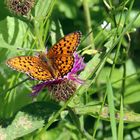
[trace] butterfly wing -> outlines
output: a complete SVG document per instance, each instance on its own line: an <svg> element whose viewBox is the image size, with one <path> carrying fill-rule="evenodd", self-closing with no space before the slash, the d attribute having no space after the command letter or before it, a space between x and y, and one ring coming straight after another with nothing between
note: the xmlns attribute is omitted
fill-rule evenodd
<svg viewBox="0 0 140 140"><path fill-rule="evenodd" d="M62 38L55 44L51 47L47 54L48 59L49 58L53 58L60 55L72 55L74 53L80 42L82 34L80 31L76 31L76 32L71 33L67 35Z"/></svg>
<svg viewBox="0 0 140 140"><path fill-rule="evenodd" d="M53 59L56 66L58 70L62 77L65 75L69 72L70 72L73 67L74 62L74 58L73 54L78 46L80 42L81 38L82 35L80 31L76 31L76 32L71 33L65 36L61 39L54 45L53 45L47 54L47 56L49 59Z"/></svg>
<svg viewBox="0 0 140 140"><path fill-rule="evenodd" d="M65 56L61 55L63 56L57 56L55 59L55 63L60 74L61 74L61 78L62 77L68 73L69 72L70 72L73 67L74 61L74 56L73 55L69 55Z"/></svg>
<svg viewBox="0 0 140 140"><path fill-rule="evenodd" d="M54 45L52 47L46 55L46 57L38 56L40 57L32 56L21 56L12 58L7 61L7 64L12 68L18 71L20 71L27 74L33 78L39 80L44 81L51 80L55 78L62 77L68 73L69 72L70 72L73 67L74 62L74 58L73 54L80 42L81 36L81 32L77 31L78 32L74 32L67 35L61 39Z"/></svg>
<svg viewBox="0 0 140 140"><path fill-rule="evenodd" d="M31 77L38 80L44 81L53 79L52 75L51 74L48 69L47 64L38 57L34 56L18 56L20 57L16 57L8 59L7 64L7 65L16 70L27 74Z"/></svg>

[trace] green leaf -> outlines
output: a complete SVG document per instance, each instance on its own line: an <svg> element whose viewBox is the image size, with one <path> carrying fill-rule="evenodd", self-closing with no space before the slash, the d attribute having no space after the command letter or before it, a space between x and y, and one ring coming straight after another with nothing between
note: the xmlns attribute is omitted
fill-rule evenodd
<svg viewBox="0 0 140 140"><path fill-rule="evenodd" d="M44 18L47 14L49 12L49 8L53 8L51 6L51 4L55 2L55 0L44 0L42 1L38 0L36 3L34 10L35 8L35 15L33 15L37 18Z"/></svg>
<svg viewBox="0 0 140 140"><path fill-rule="evenodd" d="M20 47L29 47L32 41L31 36L30 30L30 26L27 25L27 23L15 18L11 17L6 16L8 17L6 18L0 22L0 42L1 40L0 48L4 48L15 50ZM26 37L26 41L24 40L25 38ZM28 36L28 39L27 37L25 36Z"/></svg>
<svg viewBox="0 0 140 140"><path fill-rule="evenodd" d="M111 124L112 133L113 137L112 138L113 140L117 140L117 130L116 126L115 111L114 100L112 87L111 84L111 83L108 77L107 78L107 88L106 93L107 91L107 96L109 107L110 118Z"/></svg>
<svg viewBox="0 0 140 140"><path fill-rule="evenodd" d="M103 120L107 121L111 121L111 119L109 115L110 113L108 105L104 106L102 109L101 113L99 114L99 112L101 107L101 103L100 103L91 102L87 104L82 106L81 104L81 106L77 106L72 109L74 109L76 114L79 115L90 115L96 118L98 118L98 117L100 114L100 119ZM124 114L123 119L124 123L138 123L139 126L140 120L140 114L132 112L133 111L124 111ZM119 117L122 117L120 113L122 113L115 109L114 112L115 110L115 118L117 122L119 122L121 118Z"/></svg>
<svg viewBox="0 0 140 140"><path fill-rule="evenodd" d="M123 107L123 101L121 97L120 113L120 116L119 120L120 118L119 122L118 133L118 138L119 140L123 140L123 138L124 126L123 127L124 123L124 119L123 121L124 114Z"/></svg>
<svg viewBox="0 0 140 140"><path fill-rule="evenodd" d="M10 125L6 128L0 128L0 137L4 139L5 138L7 140L11 140L16 139L23 136L28 134L38 129L43 127L44 125L44 121L35 117L30 115L23 112L18 112L18 113L15 117L15 118L12 123L11 125Z"/></svg>

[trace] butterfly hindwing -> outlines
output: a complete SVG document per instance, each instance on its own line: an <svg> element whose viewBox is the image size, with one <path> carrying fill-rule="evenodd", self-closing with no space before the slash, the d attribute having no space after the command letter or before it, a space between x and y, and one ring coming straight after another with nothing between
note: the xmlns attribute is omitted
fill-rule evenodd
<svg viewBox="0 0 140 140"><path fill-rule="evenodd" d="M63 56L65 55L61 56L62 55L58 56L55 58L55 63L57 67L57 68L60 73L62 77L68 73L69 72L70 72L73 67L74 61L74 56L73 55L69 55L65 56L67 55Z"/></svg>

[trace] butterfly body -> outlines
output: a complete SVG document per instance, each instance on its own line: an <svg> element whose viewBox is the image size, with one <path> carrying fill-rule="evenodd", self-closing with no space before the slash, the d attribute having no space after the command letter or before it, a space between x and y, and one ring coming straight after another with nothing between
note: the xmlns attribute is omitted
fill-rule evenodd
<svg viewBox="0 0 140 140"><path fill-rule="evenodd" d="M41 53L40 52L39 57L43 62L45 62L48 68L48 70L53 78L55 79L60 77L61 76L60 72L59 72L57 67L56 67L54 58L48 58L46 54L45 53Z"/></svg>
<svg viewBox="0 0 140 140"><path fill-rule="evenodd" d="M12 68L16 70L27 74L34 79L42 81L52 80L54 79L61 78L69 72L70 72L73 67L74 62L74 58L73 54L75 51L80 42L81 36L81 32L77 31L69 34L65 36L61 39L54 45L53 45L47 53L39 53L39 55L37 56L19 56L8 59L7 64Z"/></svg>

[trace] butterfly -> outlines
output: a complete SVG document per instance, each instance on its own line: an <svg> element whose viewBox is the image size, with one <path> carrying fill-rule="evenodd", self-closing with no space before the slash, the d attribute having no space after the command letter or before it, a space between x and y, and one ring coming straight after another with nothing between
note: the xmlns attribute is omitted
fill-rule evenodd
<svg viewBox="0 0 140 140"><path fill-rule="evenodd" d="M70 72L73 67L74 63L74 58L73 54L80 43L81 37L82 35L80 31L76 31L67 35L62 38L55 44L51 47L47 53L42 53L40 52L38 56L18 56L8 59L6 63L7 63L7 65L13 69L27 74L32 78L36 80L45 81L51 80L59 78L63 78L66 74Z"/></svg>

